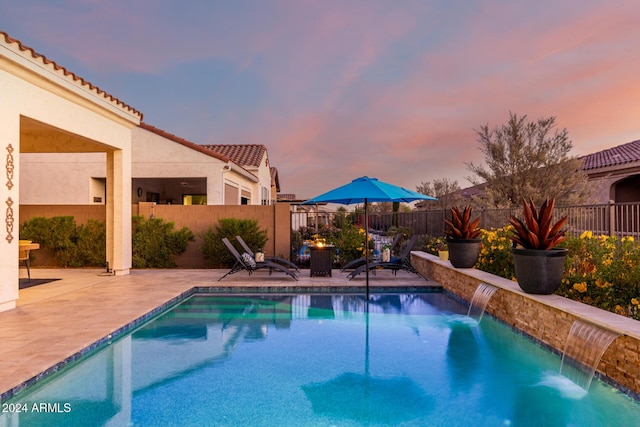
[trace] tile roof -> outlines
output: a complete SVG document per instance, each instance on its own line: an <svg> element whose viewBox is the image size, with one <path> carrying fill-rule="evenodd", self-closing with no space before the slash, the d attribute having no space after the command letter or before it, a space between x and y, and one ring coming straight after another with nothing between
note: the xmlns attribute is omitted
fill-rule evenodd
<svg viewBox="0 0 640 427"><path fill-rule="evenodd" d="M636 140L631 142L607 149L594 153L580 157L583 162L582 170L589 170L640 161L640 140Z"/></svg>
<svg viewBox="0 0 640 427"><path fill-rule="evenodd" d="M281 200L286 201L284 200L291 201L296 200L296 194L294 193L279 193L277 196L277 200Z"/></svg>
<svg viewBox="0 0 640 427"><path fill-rule="evenodd" d="M232 159L219 153L206 148L203 146L186 140L175 135L162 130L146 123L140 122L140 127L151 132L187 147L195 150L207 155L218 159L222 161L227 162Z"/></svg>
<svg viewBox="0 0 640 427"><path fill-rule="evenodd" d="M265 146L261 144L248 144L244 145L240 144L228 145L216 144L218 145L203 145L201 146L228 157L234 162L242 166L252 166L259 167L262 159L267 150Z"/></svg>
<svg viewBox="0 0 640 427"><path fill-rule="evenodd" d="M4 37L5 42L8 44L16 44L20 52L26 52L34 59L42 61L42 64L49 66L56 72L66 77L70 77L74 81L94 92L98 95L102 96L107 100L114 103L136 115L142 120L142 113L113 96L79 76L41 54L38 53L33 49L24 45L18 40L11 37L4 31L0 31L0 38Z"/></svg>

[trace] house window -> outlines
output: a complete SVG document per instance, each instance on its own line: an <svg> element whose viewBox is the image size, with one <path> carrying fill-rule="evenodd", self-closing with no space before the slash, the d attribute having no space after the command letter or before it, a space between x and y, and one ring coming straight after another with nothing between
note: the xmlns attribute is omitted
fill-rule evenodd
<svg viewBox="0 0 640 427"><path fill-rule="evenodd" d="M183 205L206 205L207 203L207 199L206 195L183 195Z"/></svg>
<svg viewBox="0 0 640 427"><path fill-rule="evenodd" d="M226 205L236 205L238 204L239 194L239 190L238 188L228 184L225 184L225 188L224 203Z"/></svg>
<svg viewBox="0 0 640 427"><path fill-rule="evenodd" d="M152 202L159 203L160 201L160 193L152 192L146 192L146 202Z"/></svg>
<svg viewBox="0 0 640 427"><path fill-rule="evenodd" d="M251 192L247 190L242 190L241 193L241 204L244 205L248 205L250 204L251 196Z"/></svg>

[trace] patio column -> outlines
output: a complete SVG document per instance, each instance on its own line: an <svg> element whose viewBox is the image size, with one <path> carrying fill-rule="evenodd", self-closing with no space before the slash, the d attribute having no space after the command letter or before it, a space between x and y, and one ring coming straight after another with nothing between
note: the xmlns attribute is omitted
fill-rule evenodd
<svg viewBox="0 0 640 427"><path fill-rule="evenodd" d="M14 111L7 111L9 105L0 106L0 158L3 166L0 181L0 226L0 312L15 308L18 296L19 282L18 245L19 233L19 163L20 141L20 126L19 115ZM1 104L12 104L7 102Z"/></svg>
<svg viewBox="0 0 640 427"><path fill-rule="evenodd" d="M106 205L107 261L111 270L117 275L128 275L131 267L131 168L130 149L126 150L112 150L107 152L106 169L106 184L107 188Z"/></svg>

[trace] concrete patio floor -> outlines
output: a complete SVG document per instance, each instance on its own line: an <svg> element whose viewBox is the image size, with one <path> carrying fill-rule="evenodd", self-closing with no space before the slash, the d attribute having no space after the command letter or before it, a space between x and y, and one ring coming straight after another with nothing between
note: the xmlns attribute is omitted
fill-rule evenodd
<svg viewBox="0 0 640 427"><path fill-rule="evenodd" d="M60 279L52 282L20 290L16 308L0 314L0 397L5 398L21 387L40 378L44 372L55 370L61 362L77 356L88 348L195 287L223 286L228 287L346 287L365 287L365 274L361 275L350 281L338 270L333 270L333 277L309 277L309 270L302 270L298 282L282 274L257 271L251 277L245 272L237 273L218 281L228 270L134 270L128 276L104 276L102 270L92 269L31 269L32 279ZM432 281L427 281L413 274L401 271L395 276L389 271L380 271L370 277L370 287L372 292L381 287L403 287L440 286Z"/></svg>

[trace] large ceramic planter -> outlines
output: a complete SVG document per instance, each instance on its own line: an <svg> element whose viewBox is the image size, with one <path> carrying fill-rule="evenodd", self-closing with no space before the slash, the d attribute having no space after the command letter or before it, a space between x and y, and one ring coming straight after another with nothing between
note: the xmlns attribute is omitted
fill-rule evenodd
<svg viewBox="0 0 640 427"><path fill-rule="evenodd" d="M560 286L564 270L567 253L567 249L561 248L555 248L550 250L546 250L511 248L515 268L516 278L520 287L526 292L532 294L541 294L546 295L553 294Z"/></svg>
<svg viewBox="0 0 640 427"><path fill-rule="evenodd" d="M454 267L459 268L472 268L476 263L478 259L481 247L482 239L477 238L477 239L447 239L447 245L449 253L449 260Z"/></svg>

